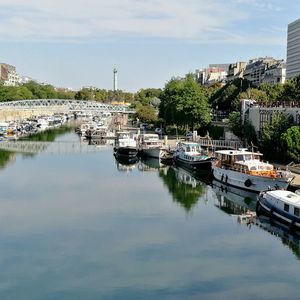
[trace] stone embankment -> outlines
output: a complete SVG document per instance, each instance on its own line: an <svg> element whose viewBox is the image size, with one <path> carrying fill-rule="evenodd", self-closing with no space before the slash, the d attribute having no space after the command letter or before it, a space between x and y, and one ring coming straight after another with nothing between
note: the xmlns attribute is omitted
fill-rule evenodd
<svg viewBox="0 0 300 300"><path fill-rule="evenodd" d="M53 111L48 111L44 109L38 110L22 110L24 111L16 110L10 110L4 109L6 110L0 110L0 122L5 122L22 120L36 116L43 115L47 115L49 116L53 114Z"/></svg>

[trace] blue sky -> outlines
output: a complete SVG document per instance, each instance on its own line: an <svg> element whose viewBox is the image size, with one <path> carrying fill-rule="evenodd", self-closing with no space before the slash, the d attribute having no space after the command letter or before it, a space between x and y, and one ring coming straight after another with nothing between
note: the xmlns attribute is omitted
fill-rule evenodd
<svg viewBox="0 0 300 300"><path fill-rule="evenodd" d="M108 89L112 88L113 67L118 67L118 89L134 92L141 88L156 87L163 87L172 76L181 76L198 68L206 67L210 63L229 63L260 56L271 56L281 59L286 59L286 46L287 24L300 18L300 6L297 0L141 0L0 0L0 61L15 65L19 74L29 76L40 82L45 82L58 86L78 89L85 85Z"/></svg>

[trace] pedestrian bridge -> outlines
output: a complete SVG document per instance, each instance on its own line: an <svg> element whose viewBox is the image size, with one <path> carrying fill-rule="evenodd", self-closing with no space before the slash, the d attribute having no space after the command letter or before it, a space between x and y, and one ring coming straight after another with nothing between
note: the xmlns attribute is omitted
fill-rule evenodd
<svg viewBox="0 0 300 300"><path fill-rule="evenodd" d="M41 110L57 112L94 112L100 112L121 113L128 114L135 113L135 110L132 109L125 105L115 105L89 100L79 100L57 99L35 99L33 100L21 100L4 102L0 102L0 110L14 110L18 111L23 110L28 110L32 111L37 110Z"/></svg>
<svg viewBox="0 0 300 300"><path fill-rule="evenodd" d="M19 153L30 154L36 154L42 152L48 154L77 154L84 153L99 152L107 149L110 145L89 145L86 143L80 142L82 143L74 142L50 142L28 141L0 141L0 150L2 150Z"/></svg>

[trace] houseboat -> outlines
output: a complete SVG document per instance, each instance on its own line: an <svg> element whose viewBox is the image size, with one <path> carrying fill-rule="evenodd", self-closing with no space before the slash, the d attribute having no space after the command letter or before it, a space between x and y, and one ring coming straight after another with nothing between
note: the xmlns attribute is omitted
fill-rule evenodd
<svg viewBox="0 0 300 300"><path fill-rule="evenodd" d="M226 184L252 191L257 192L273 189L286 189L293 178L291 171L275 170L273 165L260 160L262 153L251 152L244 149L238 150L221 150L215 152L217 159L212 167L214 178Z"/></svg>
<svg viewBox="0 0 300 300"><path fill-rule="evenodd" d="M166 151L164 148L162 140L159 139L159 135L157 134L150 134L147 133L139 135L139 151L142 156L144 156L154 158L161 158L164 154Z"/></svg>
<svg viewBox="0 0 300 300"><path fill-rule="evenodd" d="M273 190L269 191L261 192L258 197L257 207L256 209L258 214L262 212L267 213L270 217L274 217L291 228L299 230L300 228L300 196L290 191L280 190Z"/></svg>
<svg viewBox="0 0 300 300"><path fill-rule="evenodd" d="M213 162L215 158L209 156L202 151L201 147L198 143L190 142L179 142L176 147L173 157L175 164L180 165L189 169L193 171L206 170L210 171L212 166L212 162Z"/></svg>
<svg viewBox="0 0 300 300"><path fill-rule="evenodd" d="M118 156L129 157L136 157L138 153L137 143L136 139L130 132L126 131L121 131L123 132L118 132L116 136L114 151L114 155Z"/></svg>

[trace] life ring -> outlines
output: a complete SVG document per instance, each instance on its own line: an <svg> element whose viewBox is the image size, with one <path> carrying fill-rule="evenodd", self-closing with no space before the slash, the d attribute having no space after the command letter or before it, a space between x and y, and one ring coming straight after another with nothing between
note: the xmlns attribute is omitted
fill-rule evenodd
<svg viewBox="0 0 300 300"><path fill-rule="evenodd" d="M250 187L252 185L252 181L249 179L247 179L244 183L244 184L246 187Z"/></svg>

